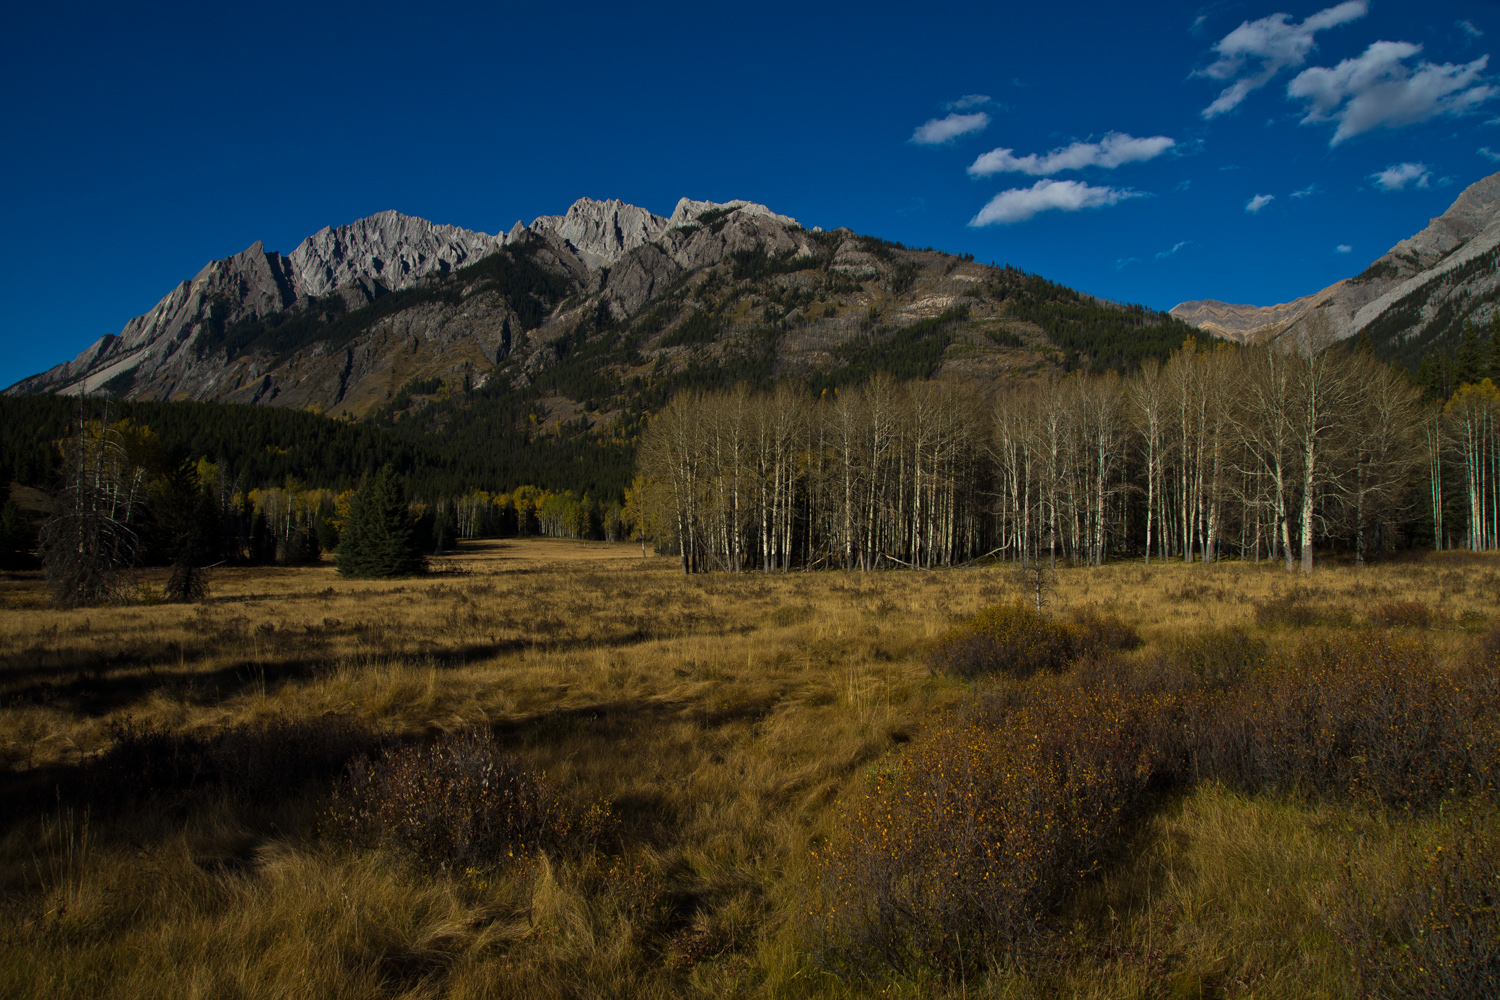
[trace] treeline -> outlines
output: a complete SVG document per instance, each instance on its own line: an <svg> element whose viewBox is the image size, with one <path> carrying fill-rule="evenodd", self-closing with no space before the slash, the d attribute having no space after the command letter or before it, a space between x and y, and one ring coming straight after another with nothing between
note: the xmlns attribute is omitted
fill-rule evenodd
<svg viewBox="0 0 1500 1000"><path fill-rule="evenodd" d="M1500 310L1490 321L1487 337L1482 336L1472 320L1465 321L1456 347L1449 351L1438 349L1425 352L1415 369L1414 382L1430 398L1446 400L1463 385L1476 385L1486 378L1500 383Z"/></svg>
<svg viewBox="0 0 1500 1000"><path fill-rule="evenodd" d="M958 381L897 382L879 375L860 387L812 396L787 384L760 395L746 390L680 394L650 423L641 446L639 475L626 508L641 528L682 559L683 571L952 565L982 557L1098 564L1113 556L1212 561L1228 555L1311 569L1318 546L1348 547L1361 560L1369 553L1415 542L1488 548L1500 545L1500 394L1486 383L1459 391L1445 408L1425 402L1405 374L1351 345L1289 351L1219 345L1205 351L1189 340L1163 364L1149 358L1129 377L1078 373L989 388Z"/></svg>
<svg viewBox="0 0 1500 1000"><path fill-rule="evenodd" d="M0 480L54 489L62 469L62 444L77 432L81 406L84 419L113 423L124 420L152 429L164 454L176 460L205 458L219 466L232 486L239 491L281 485L289 476L317 488L341 491L350 489L363 477L389 464L416 496L458 496L471 489L504 490L521 483L546 483L550 488L619 499L629 481L634 442L616 432L606 436L583 433L543 433L537 411L527 401L475 400L475 413L468 419L451 418L445 432L431 433L425 422L385 427L279 407L180 401L168 402L80 399L50 396L0 397Z"/></svg>
<svg viewBox="0 0 1500 1000"><path fill-rule="evenodd" d="M559 537L619 539L625 531L619 502L598 503L588 496L524 486L504 495L472 490L457 497L414 498L388 465L344 492L308 486L290 475L280 486L240 490L221 466L206 459L168 458L154 430L126 419L107 424L80 418L74 434L60 445L61 471L40 531L20 522L16 504L6 501L0 514L0 569L21 569L39 562L57 601L67 607L131 599L134 585L122 572L138 566L171 566L173 571L160 597L180 601L201 599L207 592L205 569L228 564L294 564L319 561L325 551L337 551L340 574L351 576L394 576L420 572L427 556L452 548L459 537L501 534L541 534Z"/></svg>

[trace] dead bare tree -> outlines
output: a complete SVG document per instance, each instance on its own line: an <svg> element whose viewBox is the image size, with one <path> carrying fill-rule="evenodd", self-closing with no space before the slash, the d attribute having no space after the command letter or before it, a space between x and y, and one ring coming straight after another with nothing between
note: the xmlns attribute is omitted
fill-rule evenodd
<svg viewBox="0 0 1500 1000"><path fill-rule="evenodd" d="M80 401L79 430L67 451L67 471L63 486L53 498L53 514L43 526L40 546L45 577L56 601L65 607L88 606L119 600L126 595L120 571L135 563L139 540L130 523L140 502L142 479L132 468L118 431L109 425L107 414L96 424L85 420L85 403Z"/></svg>

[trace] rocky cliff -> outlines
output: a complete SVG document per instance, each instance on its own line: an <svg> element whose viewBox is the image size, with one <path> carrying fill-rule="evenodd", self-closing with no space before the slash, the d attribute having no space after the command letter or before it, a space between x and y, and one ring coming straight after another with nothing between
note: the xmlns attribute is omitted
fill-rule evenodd
<svg viewBox="0 0 1500 1000"><path fill-rule="evenodd" d="M388 212L312 235L286 257L256 245L233 257L211 263L152 309L74 359L11 387L7 392L103 393L133 399L191 399L289 406L357 417L475 420L480 401L541 422L605 425L658 404L677 387L796 376L835 385L883 370L899 376L1028 374L1076 365L1122 368L1179 345L1188 328L1161 313L1100 302L1022 271L989 267L935 251L916 251L842 229L821 233L751 201L717 203L683 198L668 218L619 201L579 200L567 210L493 236Z"/></svg>
<svg viewBox="0 0 1500 1000"><path fill-rule="evenodd" d="M1336 337L1350 337L1364 332L1388 356L1409 360L1422 350L1445 345L1455 338L1464 321L1489 322L1500 288L1495 252L1500 245L1500 176L1499 172L1468 186L1442 215L1431 220L1421 232L1398 243L1359 274L1291 302L1272 306L1235 305L1212 300L1183 302L1170 311L1178 319L1219 336L1242 341L1295 338L1305 333L1309 319L1318 313L1326 316Z"/></svg>

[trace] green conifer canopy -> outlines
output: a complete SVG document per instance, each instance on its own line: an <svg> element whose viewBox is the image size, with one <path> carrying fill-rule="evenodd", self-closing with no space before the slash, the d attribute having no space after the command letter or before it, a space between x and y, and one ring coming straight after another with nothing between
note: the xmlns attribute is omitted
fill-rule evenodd
<svg viewBox="0 0 1500 1000"><path fill-rule="evenodd" d="M422 572L426 564L417 543L404 492L391 467L386 464L374 478L365 477L351 499L349 515L339 540L337 566L340 576L360 578L387 578L412 575Z"/></svg>

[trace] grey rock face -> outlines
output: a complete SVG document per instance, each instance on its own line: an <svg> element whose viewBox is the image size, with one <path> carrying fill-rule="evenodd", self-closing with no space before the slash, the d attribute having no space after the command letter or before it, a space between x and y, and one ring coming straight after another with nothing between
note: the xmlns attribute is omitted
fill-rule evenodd
<svg viewBox="0 0 1500 1000"><path fill-rule="evenodd" d="M473 263L502 246L534 241L535 261L591 293L607 286L612 309L620 315L632 313L684 271L716 261L737 250L758 248L777 255L811 252L797 222L756 203L680 200L670 219L619 201L582 198L561 215L542 217L498 237L388 211L310 235L288 256L266 251L259 241L237 255L208 263L192 280L181 283L146 314L130 320L119 333L102 337L76 358L10 387L9 394L95 392L105 387L133 398L248 398L267 402L281 391L253 358L229 367L214 338L229 325L308 305L310 298L337 295L350 311L366 304L383 290L401 290L430 275L446 273ZM510 348L503 317L479 325L495 325L494 342L480 345L483 358L496 357ZM734 209L711 227L694 223L703 212ZM353 351L341 379L356 378L363 362ZM423 338L420 330L401 334Z"/></svg>
<svg viewBox="0 0 1500 1000"><path fill-rule="evenodd" d="M678 203L668 221L668 226L677 227L690 224L707 212L729 208L737 209L740 215L766 217L795 228L801 228L796 220L788 216L778 214L761 204L740 200L736 200L724 203L717 203L710 201L696 201L683 197Z"/></svg>
<svg viewBox="0 0 1500 1000"><path fill-rule="evenodd" d="M613 199L602 201L582 197L572 205L564 215L540 216L528 228L536 233L552 232L568 242L592 268L614 264L628 252L655 240L667 227L667 220L644 209Z"/></svg>
<svg viewBox="0 0 1500 1000"><path fill-rule="evenodd" d="M1495 289L1500 280L1492 269L1456 278L1468 263L1500 245L1500 176L1500 172L1476 182L1462 192L1449 208L1417 234L1399 242L1358 276L1337 282L1313 294L1275 306L1234 305L1213 300L1181 302L1170 314L1219 336L1243 341L1295 337L1304 332L1315 310L1327 316L1338 337L1352 337L1373 324L1404 298L1426 290L1427 302L1422 306L1419 327L1431 319L1446 299L1465 292L1469 298L1480 297Z"/></svg>
<svg viewBox="0 0 1500 1000"><path fill-rule="evenodd" d="M366 278L376 280L392 291L406 286L429 273L453 270L475 261L499 247L501 241L495 236L447 225L438 225L393 211L383 211L345 226L327 227L308 237L288 256L297 276L300 291L316 297Z"/></svg>

